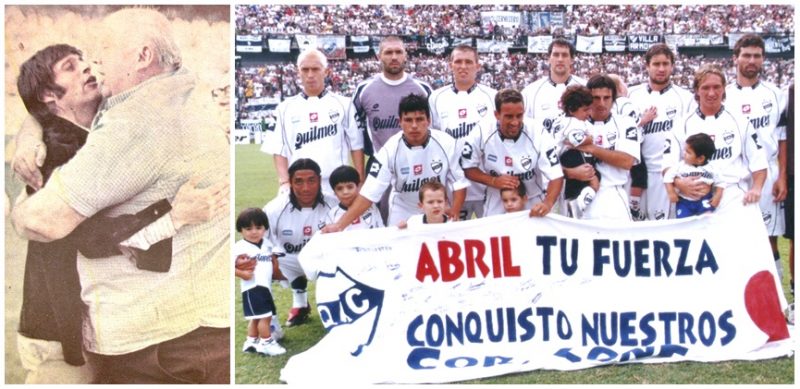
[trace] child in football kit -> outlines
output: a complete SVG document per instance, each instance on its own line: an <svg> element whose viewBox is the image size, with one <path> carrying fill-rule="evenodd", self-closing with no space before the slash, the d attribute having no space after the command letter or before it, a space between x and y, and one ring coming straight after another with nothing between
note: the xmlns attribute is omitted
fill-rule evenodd
<svg viewBox="0 0 800 389"><path fill-rule="evenodd" d="M506 213L521 211L526 209L527 200L528 200L526 187L523 185L519 185L515 188L504 188L500 190L500 194L503 206Z"/></svg>
<svg viewBox="0 0 800 389"><path fill-rule="evenodd" d="M360 187L360 178L358 172L352 166L342 165L332 171L329 179L329 183L339 201L339 206L331 208L327 215L326 223L329 224L336 222L352 205L358 196ZM377 228L381 228L385 227L378 208L374 203L366 211L352 222L345 230L353 230Z"/></svg>
<svg viewBox="0 0 800 389"><path fill-rule="evenodd" d="M719 177L708 162L711 157L715 152L714 142L708 134L698 133L688 137L685 142L683 159L678 166L670 167L664 172L664 182L670 201L676 204L676 218L684 218L711 212L720 204L723 188L719 186L713 186L715 182L719 183ZM683 193L678 193L673 183L676 177L686 178L691 177L696 177L703 182L709 185L709 191L699 198L692 198Z"/></svg>
<svg viewBox="0 0 800 389"><path fill-rule="evenodd" d="M587 120L590 115L590 109L593 99L590 90L583 86L575 85L567 88L560 100L565 115L559 117L554 125L554 131L560 131L555 135L562 150L559 160L563 168L575 168L587 163L593 166L596 164L596 158L590 154L586 154L575 148L589 141L592 135ZM581 218L584 211L592 201L599 188L599 178L598 174L588 182L570 178L565 173L564 194L570 217Z"/></svg>
<svg viewBox="0 0 800 389"><path fill-rule="evenodd" d="M428 181L421 186L418 193L419 199L418 207L424 212L422 214L414 215L407 220L398 224L398 227L402 229L410 226L414 226L422 224L429 224L446 223L450 221L445 213L448 204L448 200L445 186L437 181Z"/></svg>
<svg viewBox="0 0 800 389"><path fill-rule="evenodd" d="M235 274L241 281L242 299L245 319L250 321L248 326L247 337L243 346L243 352L252 352L272 356L284 354L286 350L277 342L283 335L276 313L276 309L271 290L271 284L274 272L279 273L277 262L272 260L272 251L268 240L263 239L270 226L265 212L258 208L247 208L241 212L237 218L236 227L244 239L237 241L233 248L233 256L236 267Z"/></svg>

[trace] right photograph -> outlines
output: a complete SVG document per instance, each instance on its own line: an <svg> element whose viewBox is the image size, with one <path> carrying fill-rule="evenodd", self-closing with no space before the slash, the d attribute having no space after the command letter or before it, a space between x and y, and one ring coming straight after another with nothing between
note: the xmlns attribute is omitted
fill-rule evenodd
<svg viewBox="0 0 800 389"><path fill-rule="evenodd" d="M425 383L532 384L794 384L794 159L795 7L787 4L759 5L255 5L235 4L235 122L231 132L235 158L235 230L231 256L235 271L234 359L236 384Z"/></svg>

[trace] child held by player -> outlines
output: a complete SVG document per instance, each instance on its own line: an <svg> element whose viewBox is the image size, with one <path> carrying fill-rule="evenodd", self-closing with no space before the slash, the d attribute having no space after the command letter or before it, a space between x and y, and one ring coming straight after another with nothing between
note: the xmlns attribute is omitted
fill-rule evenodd
<svg viewBox="0 0 800 389"><path fill-rule="evenodd" d="M268 219L264 211L258 208L247 208L240 213L236 222L236 229L242 235L243 239L236 242L233 248L233 256L236 267L235 274L241 281L242 299L245 319L249 321L247 336L243 348L243 352L252 352L272 356L284 354L286 350L277 342L283 334L276 316L276 310L271 289L273 274L280 274L277 263L272 256L272 249L268 241L264 239L269 228Z"/></svg>
<svg viewBox="0 0 800 389"><path fill-rule="evenodd" d="M500 190L500 194L503 206L506 213L510 213L525 210L528 198L527 195L527 191L524 185L519 185L515 188L504 188Z"/></svg>
<svg viewBox="0 0 800 389"><path fill-rule="evenodd" d="M415 226L423 224L428 224L445 223L450 221L445 212L448 206L448 198L445 186L437 181L429 181L421 185L419 192L419 201L418 205L423 213L416 215L410 217L407 221L398 223L398 227L402 229L411 226Z"/></svg>
<svg viewBox="0 0 800 389"><path fill-rule="evenodd" d="M347 165L342 165L333 170L329 178L330 185L339 201L339 206L331 208L327 216L326 223L331 224L339 220L344 213L348 210L358 196L360 188L360 178L358 173L355 168ZM383 220L376 205L372 204L362 215L354 220L345 230L354 230L378 228L384 227Z"/></svg>
<svg viewBox="0 0 800 389"><path fill-rule="evenodd" d="M713 185L720 182L719 177L708 162L716 151L714 142L708 134L699 133L690 136L685 140L683 159L678 166L671 167L666 170L664 176L664 182L670 201L676 204L676 218L684 218L714 211L719 206L724 188ZM685 178L697 176L699 180L708 185L708 190L701 198L693 198L677 191L673 184L676 177Z"/></svg>
<svg viewBox="0 0 800 389"><path fill-rule="evenodd" d="M560 154L560 162L563 168L575 168L587 163L593 166L596 164L596 158L589 154L585 154L576 148L586 142L592 137L587 120L590 115L590 108L593 101L591 91L583 86L575 85L567 88L560 100L564 115L559 117L554 125L554 131L559 131L556 135L559 145L563 150ZM585 209L592 201L599 188L599 176L595 175L589 182L570 178L565 173L564 195L569 211L569 216L580 219Z"/></svg>

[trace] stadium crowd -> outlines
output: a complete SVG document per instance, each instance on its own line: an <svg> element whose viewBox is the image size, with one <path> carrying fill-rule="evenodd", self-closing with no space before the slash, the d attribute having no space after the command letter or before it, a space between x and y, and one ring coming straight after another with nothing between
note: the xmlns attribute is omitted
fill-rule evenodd
<svg viewBox="0 0 800 389"><path fill-rule="evenodd" d="M575 5L567 6L545 5L437 5L385 6L379 5L357 6L331 5L264 5L236 5L236 33L253 35L302 33L315 34L341 34L356 35L369 34L390 35L425 34L471 36L492 35L510 37L529 34L574 33L597 34L631 34L654 33L667 34L748 32L786 34L794 34L793 8L788 5L709 5L705 4L663 5ZM532 30L526 26L515 29L495 30L495 26L481 26L481 12L488 11L540 12L544 11L563 12L565 28L540 27Z"/></svg>

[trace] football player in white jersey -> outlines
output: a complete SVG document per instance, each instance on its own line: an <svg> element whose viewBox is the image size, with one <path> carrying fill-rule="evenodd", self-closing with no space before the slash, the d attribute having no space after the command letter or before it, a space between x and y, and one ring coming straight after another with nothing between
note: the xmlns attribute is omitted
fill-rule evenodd
<svg viewBox="0 0 800 389"><path fill-rule="evenodd" d="M338 221L325 227L324 232L335 232L343 230L380 198L387 188L391 188L389 203L389 217L386 225L394 226L421 212L417 205L419 188L426 182L434 180L449 186L453 191L453 204L447 213L452 220L457 219L466 194L466 188L470 185L459 164L459 155L454 138L442 131L433 131L429 130L430 120L429 100L424 96L412 94L401 99L399 109L400 120L403 131L391 137L377 154L367 174L367 179L354 203Z"/></svg>
<svg viewBox="0 0 800 389"><path fill-rule="evenodd" d="M736 66L736 81L728 84L726 91L726 106L732 111L747 117L751 124L759 132L759 139L766 153L768 165L767 176L759 204L769 237L779 276L783 274L777 242L777 238L784 233L785 225L783 202L787 195L786 136L786 128L778 125L780 114L784 111L785 102L780 89L770 82L760 79L764 61L765 45L761 37L754 34L746 34L739 39L734 46L734 62Z"/></svg>
<svg viewBox="0 0 800 389"><path fill-rule="evenodd" d="M461 45L453 49L450 56L450 67L453 74L453 83L438 89L432 93L430 97L432 128L446 132L458 141L458 150L462 150L464 140L480 122L490 124L494 122L492 111L496 90L476 82L476 76L480 67L477 50L471 46ZM460 215L461 220L470 219L473 214L478 218L483 217L483 203L485 196L485 186L474 182L467 190L466 199Z"/></svg>
<svg viewBox="0 0 800 389"><path fill-rule="evenodd" d="M629 178L629 169L637 163L640 154L639 135L636 122L629 116L613 115L612 108L617 96L617 86L612 78L599 73L588 80L587 85L592 94L593 101L589 120L591 135L584 144L576 148L598 159L595 168L600 176L600 187L593 201L588 206L583 216L584 219L598 219L631 220L625 186Z"/></svg>
<svg viewBox="0 0 800 389"><path fill-rule="evenodd" d="M272 155L277 172L281 191L286 192L290 187L288 165L300 158L313 158L322 168L322 186L324 194L333 195L333 191L328 182L331 171L337 167L349 163L352 156L353 164L362 178L364 174L363 136L356 126L352 125L349 111L350 103L348 98L325 90L325 78L329 72L325 55L317 49L308 49L300 54L297 61L298 74L302 85L302 92L281 102L276 109L276 125L273 131L267 131L261 150Z"/></svg>
<svg viewBox="0 0 800 389"><path fill-rule="evenodd" d="M629 98L636 104L641 115L638 125L642 127L642 139L641 150L644 167L640 165L635 166L631 172L632 178L631 193L631 207L634 218L638 220L645 218L652 220L667 219L670 215L670 202L663 181L662 173L663 169L662 163L663 155L670 147L680 147L681 143L674 145L669 144L673 127L684 117L693 111L695 104L690 92L672 83L671 78L676 56L666 44L659 43L650 47L644 56L648 75L648 82L630 88ZM639 214L644 211L644 218Z"/></svg>
<svg viewBox="0 0 800 389"><path fill-rule="evenodd" d="M495 113L496 123L491 127L479 129L473 132L465 143L461 155L461 163L467 177L471 180L488 186L484 210L486 217L504 213L500 191L504 188L515 188L519 185L525 185L528 196L527 206L531 216L544 216L551 211L561 191L564 182L554 138L543 130L534 133L532 122L524 118L525 111L522 94L516 90L506 89L498 92L495 98ZM548 183L546 189L542 187L543 177Z"/></svg>
<svg viewBox="0 0 800 389"><path fill-rule="evenodd" d="M285 325L292 326L300 324L306 320L310 312L307 296L307 278L298 260L299 253L316 232L324 227L327 214L336 203L334 198L324 196L321 190L321 169L317 163L307 158L301 158L292 163L288 169L290 185L290 193L279 195L265 206L264 210L268 217L270 229L269 235L273 248L273 259L278 261L280 271L289 282L293 291L293 302Z"/></svg>
<svg viewBox="0 0 800 389"><path fill-rule="evenodd" d="M664 154L664 167L677 166L682 159L683 145L688 136L698 133L706 133L714 140L716 150L709 163L720 176L721 180L720 186L724 188L724 195L716 212L722 212L729 207L742 206L759 202L767 173L766 154L760 140L758 133L745 116L739 115L723 106L726 81L724 73L718 66L705 65L696 71L692 87L699 105L697 109L673 129L672 134L671 146ZM696 177L680 178L675 177L674 185L679 191L695 198L699 197L708 192L708 186Z"/></svg>
<svg viewBox="0 0 800 389"><path fill-rule="evenodd" d="M524 97L525 116L534 120L537 126L541 126L550 133L553 119L562 112L559 102L562 95L568 86L575 85L586 85L586 80L572 74L576 50L573 44L564 38L556 38L549 44L548 51L549 76L535 81L524 88L521 93Z"/></svg>

